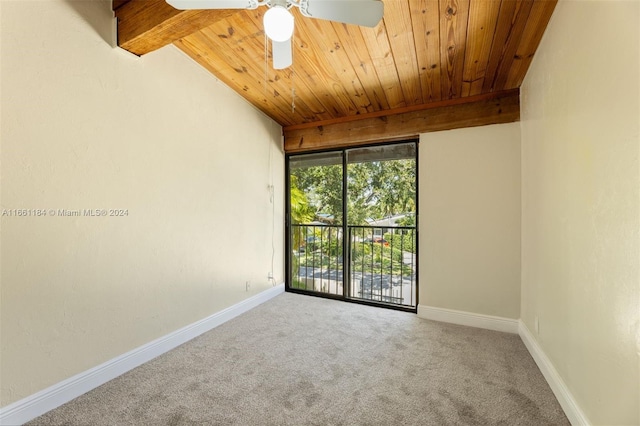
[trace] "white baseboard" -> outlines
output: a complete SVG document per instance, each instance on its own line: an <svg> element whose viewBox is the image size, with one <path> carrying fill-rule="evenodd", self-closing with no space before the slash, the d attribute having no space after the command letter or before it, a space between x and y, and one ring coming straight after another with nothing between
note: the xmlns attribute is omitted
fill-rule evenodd
<svg viewBox="0 0 640 426"><path fill-rule="evenodd" d="M84 372L78 374L21 400L0 409L0 425L19 425L29 421L109 381L134 368L141 365L166 352L220 325L284 292L284 284L280 284L203 319L137 348Z"/></svg>
<svg viewBox="0 0 640 426"><path fill-rule="evenodd" d="M573 397L567 386L528 328L521 319L519 322L519 335L548 383L570 422L574 426L590 425L590 422Z"/></svg>
<svg viewBox="0 0 640 426"><path fill-rule="evenodd" d="M426 319L474 327L509 333L517 334L519 330L519 320L500 317L486 315L448 309L440 308L424 305L418 305L418 317Z"/></svg>

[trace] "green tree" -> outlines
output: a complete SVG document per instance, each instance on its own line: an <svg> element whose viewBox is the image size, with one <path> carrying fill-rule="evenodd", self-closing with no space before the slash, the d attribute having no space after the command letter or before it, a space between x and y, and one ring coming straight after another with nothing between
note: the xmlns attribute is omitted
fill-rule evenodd
<svg viewBox="0 0 640 426"><path fill-rule="evenodd" d="M316 220L320 219L319 214L326 214L332 216L334 224L342 224L342 169L341 165L330 165L328 166L318 166L302 168L297 168L291 171L292 177L296 177L300 188L304 192L308 198Z"/></svg>
<svg viewBox="0 0 640 426"><path fill-rule="evenodd" d="M379 219L398 214L415 212L416 202L415 175L415 159L396 160L349 163L347 167L347 202L350 225L367 225L367 219ZM341 224L343 207L342 192L342 164L328 165L296 168L291 171L292 177L296 179L298 187L307 197L310 208L314 213L314 220L328 221L321 214L333 216L331 223Z"/></svg>
<svg viewBox="0 0 640 426"><path fill-rule="evenodd" d="M406 160L394 160L390 161L365 163L369 170L370 184L373 191L370 201L372 217L376 219L403 213L415 212L415 183L416 179L415 170L415 160Z"/></svg>
<svg viewBox="0 0 640 426"><path fill-rule="evenodd" d="M415 214L409 214L402 218L397 220L396 223L397 225L407 227L415 227L416 225L416 221Z"/></svg>
<svg viewBox="0 0 640 426"><path fill-rule="evenodd" d="M306 195L298 186L298 178L295 176L291 176L290 183L290 205L291 219L293 224L299 224L311 221L314 217L314 213L310 205Z"/></svg>

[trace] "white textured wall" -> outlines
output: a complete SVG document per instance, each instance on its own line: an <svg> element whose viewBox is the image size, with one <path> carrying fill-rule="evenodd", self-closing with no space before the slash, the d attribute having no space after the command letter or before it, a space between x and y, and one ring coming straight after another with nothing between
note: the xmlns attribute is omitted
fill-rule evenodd
<svg viewBox="0 0 640 426"><path fill-rule="evenodd" d="M420 305L516 319L520 316L520 123L503 124L422 134L419 147L420 235Z"/></svg>
<svg viewBox="0 0 640 426"><path fill-rule="evenodd" d="M112 36L113 18L108 1L1 1L1 209L128 209L127 217L1 217L1 393L0 406L4 406L231 305L269 287L267 276L272 267L272 241L275 241L274 274L279 283L283 278L283 154L280 148L280 128L171 45L140 59L112 47L104 39ZM275 185L275 204L270 203L269 184ZM251 292L244 291L246 280L252 280Z"/></svg>
<svg viewBox="0 0 640 426"><path fill-rule="evenodd" d="M522 87L521 98L523 209L522 237L522 319L557 370L590 422L601 425L640 425L640 272L640 135L640 68L640 1L560 1ZM535 316L539 318L539 333L535 335Z"/></svg>

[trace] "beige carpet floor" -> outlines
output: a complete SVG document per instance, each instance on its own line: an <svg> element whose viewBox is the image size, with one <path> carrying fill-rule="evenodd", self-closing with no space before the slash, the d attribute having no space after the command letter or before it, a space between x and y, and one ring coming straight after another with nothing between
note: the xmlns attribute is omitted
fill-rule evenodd
<svg viewBox="0 0 640 426"><path fill-rule="evenodd" d="M451 425L569 425L568 421L542 375L517 335L484 330L424 320L413 314L286 293L32 421L31 425Z"/></svg>

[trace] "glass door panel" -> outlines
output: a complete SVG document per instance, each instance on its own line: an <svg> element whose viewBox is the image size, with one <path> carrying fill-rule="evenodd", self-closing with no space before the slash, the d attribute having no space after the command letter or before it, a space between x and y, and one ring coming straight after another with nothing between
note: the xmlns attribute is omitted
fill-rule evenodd
<svg viewBox="0 0 640 426"><path fill-rule="evenodd" d="M416 143L408 143L347 150L347 205L350 283L348 298L413 307L417 307L416 218L417 207L416 186Z"/></svg>
<svg viewBox="0 0 640 426"><path fill-rule="evenodd" d="M289 161L290 219L289 243L291 248L290 253L289 270L290 276L289 287L302 290L340 296L344 296L343 275L343 234L343 152L302 155L291 157Z"/></svg>

